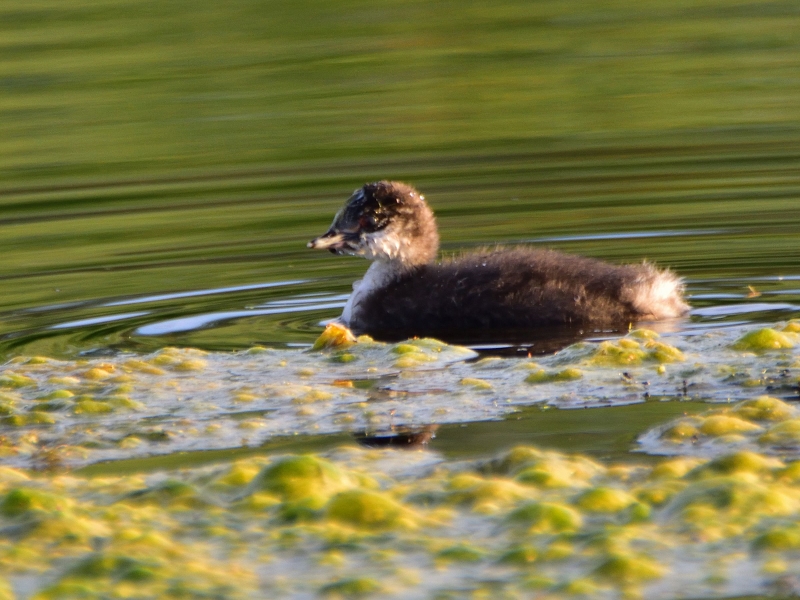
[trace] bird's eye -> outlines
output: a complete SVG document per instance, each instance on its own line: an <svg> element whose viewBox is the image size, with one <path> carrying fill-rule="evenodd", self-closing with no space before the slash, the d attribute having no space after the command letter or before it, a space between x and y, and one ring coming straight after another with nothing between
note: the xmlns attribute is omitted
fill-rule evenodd
<svg viewBox="0 0 800 600"><path fill-rule="evenodd" d="M359 228L362 229L366 229L371 227L373 223L372 224L372 219L366 216L362 216L359 220Z"/></svg>

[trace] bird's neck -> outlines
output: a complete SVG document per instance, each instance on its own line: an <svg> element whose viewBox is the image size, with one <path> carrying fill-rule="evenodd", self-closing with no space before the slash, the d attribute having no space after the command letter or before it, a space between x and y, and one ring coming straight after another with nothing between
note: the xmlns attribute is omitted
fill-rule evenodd
<svg viewBox="0 0 800 600"><path fill-rule="evenodd" d="M347 301L340 319L347 325L351 326L354 318L357 314L359 304L374 291L388 284L408 270L396 261L380 261L376 260L371 263L363 278L353 283L353 290Z"/></svg>

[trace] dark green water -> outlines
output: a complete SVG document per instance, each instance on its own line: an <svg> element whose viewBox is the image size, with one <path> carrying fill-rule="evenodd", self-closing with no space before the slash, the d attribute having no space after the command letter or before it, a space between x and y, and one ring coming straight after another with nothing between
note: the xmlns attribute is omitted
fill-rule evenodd
<svg viewBox="0 0 800 600"><path fill-rule="evenodd" d="M715 134L715 146L675 136L657 146L609 145L597 148L541 148L532 140L528 152L503 150L493 154L456 155L404 162L387 160L351 165L318 164L281 172L275 167L202 175L10 188L4 190L2 346L7 355L20 352L65 355L111 347L152 349L164 344L184 344L213 349L241 348L257 343L277 345L310 343L320 331L319 322L337 316L352 282L366 269L366 262L307 251L304 242L324 230L343 199L359 182L384 176L411 180L425 191L439 218L444 253L492 242L530 242L621 262L646 258L671 267L687 278L694 324L784 318L796 310L799 254L797 243L800 143L775 131L775 139L742 141L733 133ZM751 298L750 285L762 295Z"/></svg>
<svg viewBox="0 0 800 600"><path fill-rule="evenodd" d="M797 301L800 152L799 8L791 1L736 3L701 1L666 5L654 2L504 2L488 6L447 2L233 2L222 5L181 1L11 2L0 7L0 253L2 351L67 355L113 347L151 349L169 343L224 349L258 344L305 344L317 336L319 321L333 317L365 263L309 253L304 242L324 229L341 201L362 182L386 177L410 181L424 191L439 216L445 253L485 243L529 241L618 261L654 260L687 276L698 322L783 317ZM159 329L158 324L189 317L197 320ZM744 299L750 284L763 293L757 300Z"/></svg>

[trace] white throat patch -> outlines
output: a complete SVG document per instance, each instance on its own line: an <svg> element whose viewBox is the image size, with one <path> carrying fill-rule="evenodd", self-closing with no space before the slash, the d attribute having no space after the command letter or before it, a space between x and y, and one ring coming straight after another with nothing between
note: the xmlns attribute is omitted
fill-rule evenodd
<svg viewBox="0 0 800 600"><path fill-rule="evenodd" d="M353 291L347 301L340 319L345 325L350 326L357 314L360 302L370 294L374 290L384 286L397 274L396 270L391 263L387 262L376 261L372 263L366 272L364 278L353 283Z"/></svg>

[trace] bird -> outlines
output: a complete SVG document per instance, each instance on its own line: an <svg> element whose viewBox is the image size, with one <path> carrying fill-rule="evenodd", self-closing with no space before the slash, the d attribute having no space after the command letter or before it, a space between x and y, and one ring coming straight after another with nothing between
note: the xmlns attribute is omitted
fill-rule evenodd
<svg viewBox="0 0 800 600"><path fill-rule="evenodd" d="M311 249L326 249L335 254L361 256L371 261L363 279L356 282L338 321L356 333L388 340L414 337L465 338L471 333L516 332L540 329L621 327L638 321L676 318L688 313L683 280L669 269L660 269L646 261L638 264L616 265L601 260L530 246L498 247L467 252L437 262L439 235L434 213L421 193L404 182L381 180L357 189L336 214L328 231L306 244Z"/></svg>

